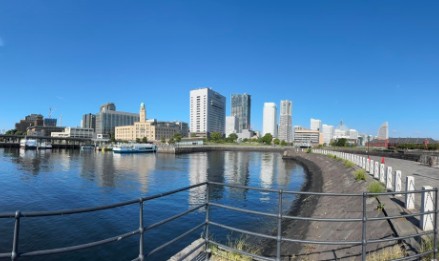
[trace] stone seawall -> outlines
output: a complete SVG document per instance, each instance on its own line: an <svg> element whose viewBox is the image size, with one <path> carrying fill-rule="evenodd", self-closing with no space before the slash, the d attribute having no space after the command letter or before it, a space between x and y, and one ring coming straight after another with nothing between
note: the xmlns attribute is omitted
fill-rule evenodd
<svg viewBox="0 0 439 261"><path fill-rule="evenodd" d="M184 154L185 153L207 152L212 151L247 151L270 152L277 152L282 153L286 150L292 147L274 146L251 146L229 145L202 145L200 146L183 146L179 147L167 146L158 147L158 153Z"/></svg>

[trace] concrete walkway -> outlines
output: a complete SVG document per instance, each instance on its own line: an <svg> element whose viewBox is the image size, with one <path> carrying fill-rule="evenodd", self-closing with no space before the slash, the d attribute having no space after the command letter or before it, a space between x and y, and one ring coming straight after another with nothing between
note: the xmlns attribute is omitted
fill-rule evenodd
<svg viewBox="0 0 439 261"><path fill-rule="evenodd" d="M356 168L346 168L342 162L335 160L323 155L300 153L291 153L291 159L307 164L314 163L321 169L322 187L322 192L345 193L361 193L367 191L367 184L374 179L368 175L367 181L356 181L353 173ZM312 240L321 241L339 241L343 242L356 241L361 241L362 237L362 222L334 222L304 221L294 223L288 226L287 232L283 236L287 238ZM345 245L301 244L298 252L290 250L297 248L297 244L289 243L282 244L282 260L361 260L361 255L362 249L361 244ZM317 197L316 205L311 217L316 218L357 218L362 218L363 204L362 197L346 196L341 197L329 196L309 196L310 201L313 197ZM390 225L388 221L368 221L366 231L368 239L378 239L391 238L397 235ZM367 198L366 205L367 217L384 217L383 211L377 209L378 203L377 198ZM367 253L371 253L390 246L397 244L396 240L391 242L370 244L367 245ZM303 225L307 227L305 233L297 233Z"/></svg>
<svg viewBox="0 0 439 261"><path fill-rule="evenodd" d="M423 186L430 186L439 188L439 169L426 166L422 165L417 162L405 160L390 158L384 158L385 163L386 167L390 165L393 169L393 171L400 170L402 171L402 178L403 188L405 188L406 180L406 176L413 176L415 179L415 186L416 190L421 190ZM421 205L421 199L420 194L417 194L415 198L415 205L417 210L419 210ZM371 161L372 160L381 162L381 157L370 156Z"/></svg>

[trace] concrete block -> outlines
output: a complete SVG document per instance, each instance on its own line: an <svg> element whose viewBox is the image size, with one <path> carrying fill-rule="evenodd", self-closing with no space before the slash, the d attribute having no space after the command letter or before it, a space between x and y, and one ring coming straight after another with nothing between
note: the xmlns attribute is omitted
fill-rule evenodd
<svg viewBox="0 0 439 261"><path fill-rule="evenodd" d="M370 159L367 159L366 162L366 172L369 173L370 173Z"/></svg>
<svg viewBox="0 0 439 261"><path fill-rule="evenodd" d="M434 197L434 191L424 191L426 190L430 190L433 188L430 186L423 186L422 189L423 191L421 197L421 213L432 211L434 211L434 204L435 206ZM430 214L421 214L420 221L420 228L425 231L429 231L433 230L434 226L434 214L432 213Z"/></svg>
<svg viewBox="0 0 439 261"><path fill-rule="evenodd" d="M398 169L395 173L394 186L394 191L397 192L403 191L402 190L402 172L399 170ZM395 194L396 197L400 197L403 195L401 194Z"/></svg>
<svg viewBox="0 0 439 261"><path fill-rule="evenodd" d="M384 184L385 184L386 179L385 178L385 165L381 163L380 166L380 170L379 181Z"/></svg>
<svg viewBox="0 0 439 261"><path fill-rule="evenodd" d="M370 172L369 170L370 175L372 175L373 177L374 173L374 160L370 160L370 167L369 168Z"/></svg>
<svg viewBox="0 0 439 261"><path fill-rule="evenodd" d="M409 210L410 210L415 208L415 193L407 193L405 197L405 208ZM406 192L414 191L415 189L415 178L412 176L407 176L406 179Z"/></svg>
<svg viewBox="0 0 439 261"><path fill-rule="evenodd" d="M379 169L379 163L377 160L374 164L374 177L375 179L379 179L379 175L380 177L379 172L380 174Z"/></svg>
<svg viewBox="0 0 439 261"><path fill-rule="evenodd" d="M387 167L386 182L386 188L389 190L393 190L393 171L391 166L389 166Z"/></svg>

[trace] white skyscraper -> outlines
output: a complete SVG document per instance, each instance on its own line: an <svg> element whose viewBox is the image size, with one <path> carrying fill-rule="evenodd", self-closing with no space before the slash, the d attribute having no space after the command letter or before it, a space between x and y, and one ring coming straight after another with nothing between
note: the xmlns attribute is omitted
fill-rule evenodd
<svg viewBox="0 0 439 261"><path fill-rule="evenodd" d="M263 131L262 136L263 136L268 133L272 134L273 138L277 137L277 117L276 119L277 111L276 105L275 103L267 102L268 103L264 103L263 116Z"/></svg>
<svg viewBox="0 0 439 261"><path fill-rule="evenodd" d="M226 119L226 127L225 136L227 137L232 133L236 133L238 132L239 124L239 120L237 116L227 116Z"/></svg>
<svg viewBox="0 0 439 261"><path fill-rule="evenodd" d="M321 120L317 119L315 119L311 118L310 121L310 129L313 130L319 130L317 131L322 132L322 124Z"/></svg>
<svg viewBox="0 0 439 261"><path fill-rule="evenodd" d="M389 139L389 132L388 128L389 130L388 122L384 122L380 127L378 133L378 139L381 140L385 140Z"/></svg>
<svg viewBox="0 0 439 261"><path fill-rule="evenodd" d="M292 102L288 100L282 100L280 104L280 120L278 138L287 142L293 142L292 118Z"/></svg>
<svg viewBox="0 0 439 261"><path fill-rule="evenodd" d="M322 127L323 138L323 142L327 145L330 145L330 143L334 136L334 126L325 124L323 124Z"/></svg>
<svg viewBox="0 0 439 261"><path fill-rule="evenodd" d="M216 92L209 88L201 88L201 89L190 90L190 131L193 133L206 133L218 132L224 134L225 130L225 110L226 98L222 95Z"/></svg>

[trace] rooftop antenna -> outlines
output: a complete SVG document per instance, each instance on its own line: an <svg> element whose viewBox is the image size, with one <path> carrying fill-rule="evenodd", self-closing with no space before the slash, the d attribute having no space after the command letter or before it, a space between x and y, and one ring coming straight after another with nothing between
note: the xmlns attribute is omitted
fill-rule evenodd
<svg viewBox="0 0 439 261"><path fill-rule="evenodd" d="M48 118L52 118L52 111L53 111L51 107L49 107L49 109Z"/></svg>

